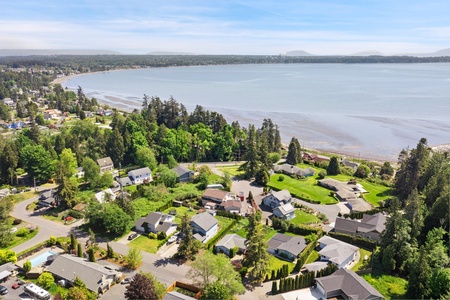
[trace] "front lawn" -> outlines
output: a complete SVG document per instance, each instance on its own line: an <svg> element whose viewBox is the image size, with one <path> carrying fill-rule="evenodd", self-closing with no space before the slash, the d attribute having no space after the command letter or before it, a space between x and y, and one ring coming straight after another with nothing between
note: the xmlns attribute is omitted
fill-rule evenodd
<svg viewBox="0 0 450 300"><path fill-rule="evenodd" d="M246 238L249 221L247 218L244 218L237 222L237 224L228 232L231 234L235 233L242 237Z"/></svg>
<svg viewBox="0 0 450 300"><path fill-rule="evenodd" d="M312 263L318 260L319 258L319 256L318 251L314 250L313 250L309 256L305 263L306 264Z"/></svg>
<svg viewBox="0 0 450 300"><path fill-rule="evenodd" d="M289 272L290 274L293 270L295 266L295 264L278 258L270 254L269 255L269 272L267 273L270 277L273 269L275 272L283 267L283 265L288 265Z"/></svg>
<svg viewBox="0 0 450 300"><path fill-rule="evenodd" d="M6 249L10 249L15 247L33 238L38 232L38 228L36 228L36 229L21 237L16 235L14 235L14 237L11 243L6 248Z"/></svg>
<svg viewBox="0 0 450 300"><path fill-rule="evenodd" d="M317 183L317 179L315 176L306 178L301 180L294 179L289 176L281 174L275 174L270 177L270 180L268 186L273 188L277 190L281 190L286 189L291 193L293 197L306 200L313 200L320 201L321 204L334 204L339 202L334 197L330 196L330 190L320 187ZM284 179L283 181L278 181L281 175Z"/></svg>
<svg viewBox="0 0 450 300"><path fill-rule="evenodd" d="M290 220L290 223L297 225L300 224L309 224L316 223L320 222L320 219L316 216L312 214L306 212L299 209L296 209L295 212L295 216L294 218Z"/></svg>
<svg viewBox="0 0 450 300"><path fill-rule="evenodd" d="M357 271L365 269L370 268L372 252L361 248L359 250L360 254L360 258L357 264L356 264L350 269L356 272ZM367 255L367 259L366 260L364 259Z"/></svg>
<svg viewBox="0 0 450 300"><path fill-rule="evenodd" d="M387 299L385 300L394 299L406 299L405 296L408 282L405 279L388 275L375 276L370 274L366 274L361 276Z"/></svg>
<svg viewBox="0 0 450 300"><path fill-rule="evenodd" d="M143 235L140 235L140 236L136 238L127 245L129 246L133 246L143 251L150 253L156 253L158 249L158 245L160 241L160 240L155 239L151 239L147 236Z"/></svg>

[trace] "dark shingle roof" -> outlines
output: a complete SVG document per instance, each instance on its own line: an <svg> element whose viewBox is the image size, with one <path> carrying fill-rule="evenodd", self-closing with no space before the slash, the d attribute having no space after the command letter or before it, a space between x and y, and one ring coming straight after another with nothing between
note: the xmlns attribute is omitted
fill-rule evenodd
<svg viewBox="0 0 450 300"><path fill-rule="evenodd" d="M295 236L288 236L284 234L278 233L268 241L268 247L275 250L278 249L286 251L291 253L296 256L297 255L306 247L306 242L304 238L303 237Z"/></svg>
<svg viewBox="0 0 450 300"><path fill-rule="evenodd" d="M325 277L317 278L316 277L316 281L324 288L326 293L334 291L340 291L346 296L354 300L377 299L383 299L383 296L376 290L366 281L362 277L358 276L355 272L342 268L337 271L331 275Z"/></svg>
<svg viewBox="0 0 450 300"><path fill-rule="evenodd" d="M194 172L189 169L181 165L179 165L172 169L172 170L176 172L179 177L186 173Z"/></svg>

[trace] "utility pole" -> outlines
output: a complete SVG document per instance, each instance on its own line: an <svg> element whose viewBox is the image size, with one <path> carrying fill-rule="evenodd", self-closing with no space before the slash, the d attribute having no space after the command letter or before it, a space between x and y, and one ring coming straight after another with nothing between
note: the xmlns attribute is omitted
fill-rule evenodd
<svg viewBox="0 0 450 300"><path fill-rule="evenodd" d="M34 177L33 176L34 180L34 187L35 193L37 191L36 184L36 178Z"/></svg>

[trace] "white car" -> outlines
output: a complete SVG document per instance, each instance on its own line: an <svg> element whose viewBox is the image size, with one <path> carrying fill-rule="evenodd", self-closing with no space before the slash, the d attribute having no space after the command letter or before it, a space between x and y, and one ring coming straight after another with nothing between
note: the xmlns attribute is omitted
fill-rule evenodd
<svg viewBox="0 0 450 300"><path fill-rule="evenodd" d="M18 229L15 227L11 228L10 231L11 233L15 233Z"/></svg>

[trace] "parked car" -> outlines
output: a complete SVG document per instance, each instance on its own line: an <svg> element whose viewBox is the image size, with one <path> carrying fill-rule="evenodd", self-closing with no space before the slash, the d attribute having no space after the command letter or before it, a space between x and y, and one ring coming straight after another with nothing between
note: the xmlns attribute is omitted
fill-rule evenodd
<svg viewBox="0 0 450 300"><path fill-rule="evenodd" d="M7 294L8 292L8 290L5 286L1 285L0 286L0 294L3 295Z"/></svg>
<svg viewBox="0 0 450 300"><path fill-rule="evenodd" d="M138 233L134 233L128 236L128 240L132 240L136 238L138 235Z"/></svg>
<svg viewBox="0 0 450 300"><path fill-rule="evenodd" d="M121 283L122 284L128 284L133 280L130 278L126 278L122 280Z"/></svg>
<svg viewBox="0 0 450 300"><path fill-rule="evenodd" d="M12 286L13 289L17 289L21 286L17 283L14 283Z"/></svg>
<svg viewBox="0 0 450 300"><path fill-rule="evenodd" d="M168 239L167 243L170 244L176 241L178 237L174 235L172 236Z"/></svg>

